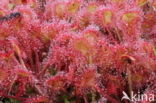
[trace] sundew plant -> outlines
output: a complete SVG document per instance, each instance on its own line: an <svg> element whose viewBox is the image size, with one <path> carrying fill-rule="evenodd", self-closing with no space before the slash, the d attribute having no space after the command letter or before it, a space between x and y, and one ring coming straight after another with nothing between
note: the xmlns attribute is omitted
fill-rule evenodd
<svg viewBox="0 0 156 103"><path fill-rule="evenodd" d="M156 24L156 0L0 0L0 103L156 103ZM151 95L153 95L153 101L147 100L147 97L152 98ZM128 100L125 96L130 98Z"/></svg>

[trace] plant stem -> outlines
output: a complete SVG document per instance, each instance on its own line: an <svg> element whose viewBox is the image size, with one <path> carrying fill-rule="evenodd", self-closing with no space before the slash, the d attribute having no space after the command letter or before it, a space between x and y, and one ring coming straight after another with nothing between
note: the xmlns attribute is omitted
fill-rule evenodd
<svg viewBox="0 0 156 103"><path fill-rule="evenodd" d="M132 91L132 83L131 76L131 72L128 68L127 70L128 78L129 91L129 92L131 99L132 97L131 93Z"/></svg>

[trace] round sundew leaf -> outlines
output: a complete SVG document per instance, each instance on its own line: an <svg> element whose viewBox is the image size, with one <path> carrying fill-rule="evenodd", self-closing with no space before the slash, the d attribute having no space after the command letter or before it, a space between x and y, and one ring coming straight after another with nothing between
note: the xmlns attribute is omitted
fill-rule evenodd
<svg viewBox="0 0 156 103"><path fill-rule="evenodd" d="M3 16L5 14L4 11L0 10L0 16Z"/></svg>
<svg viewBox="0 0 156 103"><path fill-rule="evenodd" d="M57 31L53 28L55 27L52 27L48 26L50 27L45 27L41 34L39 35L41 39L45 42L49 41L50 40L55 38Z"/></svg>
<svg viewBox="0 0 156 103"><path fill-rule="evenodd" d="M20 5L24 3L25 3L26 0L12 0L13 2L14 3L18 5Z"/></svg>
<svg viewBox="0 0 156 103"><path fill-rule="evenodd" d="M30 4L29 4L31 8L34 8L38 5L34 2L30 2Z"/></svg>
<svg viewBox="0 0 156 103"><path fill-rule="evenodd" d="M125 0L110 0L113 2L120 3L118 2L123 2Z"/></svg>
<svg viewBox="0 0 156 103"><path fill-rule="evenodd" d="M23 77L28 77L32 74L31 73L25 70L21 69L17 69L16 72L17 75Z"/></svg>
<svg viewBox="0 0 156 103"><path fill-rule="evenodd" d="M73 13L73 14L77 12L79 8L80 4L78 1L74 1L72 2L67 5L67 9L69 13Z"/></svg>
<svg viewBox="0 0 156 103"><path fill-rule="evenodd" d="M62 86L62 82L60 82L52 80L53 81L48 81L48 84L49 86L58 88Z"/></svg>
<svg viewBox="0 0 156 103"><path fill-rule="evenodd" d="M96 4L91 4L87 6L87 9L89 13L92 13L96 10L97 6Z"/></svg>
<svg viewBox="0 0 156 103"><path fill-rule="evenodd" d="M15 5L11 3L9 4L8 5L9 10L13 9Z"/></svg>
<svg viewBox="0 0 156 103"><path fill-rule="evenodd" d="M156 56L156 48L153 48L154 55Z"/></svg>
<svg viewBox="0 0 156 103"><path fill-rule="evenodd" d="M65 12L65 10L64 12L65 8L63 4L60 4L56 5L56 9L55 7L56 11L55 11L57 16L61 18L64 16Z"/></svg>
<svg viewBox="0 0 156 103"><path fill-rule="evenodd" d="M85 73L87 74L83 75L83 80L81 82L81 86L93 86L95 83L95 73L93 72L88 72L90 73Z"/></svg>
<svg viewBox="0 0 156 103"><path fill-rule="evenodd" d="M103 13L103 19L102 17L103 21L103 24L107 24L106 25L111 23L112 21L113 14L112 11L108 10L105 10Z"/></svg>
<svg viewBox="0 0 156 103"><path fill-rule="evenodd" d="M77 82L77 86L79 86L81 88L89 87L93 87L95 84L96 82L96 78L100 75L97 74L95 70L88 70L84 72L79 76L81 77L76 78L75 82L76 81Z"/></svg>
<svg viewBox="0 0 156 103"><path fill-rule="evenodd" d="M86 41L81 39L80 41L80 39L75 41L74 42L74 48L79 51L84 55L86 55L89 51L91 47L91 45Z"/></svg>
<svg viewBox="0 0 156 103"><path fill-rule="evenodd" d="M62 77L56 76L57 77L53 77L47 80L46 82L47 86L55 90L61 90L59 89L63 88L64 84L64 79Z"/></svg>
<svg viewBox="0 0 156 103"><path fill-rule="evenodd" d="M155 0L152 4L153 7L156 8L156 2Z"/></svg>
<svg viewBox="0 0 156 103"><path fill-rule="evenodd" d="M89 32L85 32L84 35L84 37L91 43L95 43L97 41L97 37L96 33L88 31Z"/></svg>
<svg viewBox="0 0 156 103"><path fill-rule="evenodd" d="M141 6L145 5L148 1L149 0L136 0L136 4L139 6Z"/></svg>
<svg viewBox="0 0 156 103"><path fill-rule="evenodd" d="M9 74L5 71L1 69L0 70L0 81L2 81L6 79L8 75Z"/></svg>
<svg viewBox="0 0 156 103"><path fill-rule="evenodd" d="M49 38L53 39L55 36L56 31L55 31L51 29L52 30L48 31L48 33L43 36L46 37L47 35L47 38L51 39Z"/></svg>
<svg viewBox="0 0 156 103"><path fill-rule="evenodd" d="M129 13L124 13L122 17L122 20L127 23L132 23L138 16L136 12L127 12Z"/></svg>
<svg viewBox="0 0 156 103"><path fill-rule="evenodd" d="M4 33L0 35L0 40L5 40L6 39L8 35L5 33Z"/></svg>
<svg viewBox="0 0 156 103"><path fill-rule="evenodd" d="M132 74L132 81L134 82L138 82L138 83L142 81L143 79L142 75L138 74Z"/></svg>
<svg viewBox="0 0 156 103"><path fill-rule="evenodd" d="M150 53L149 54L153 52L154 46L153 44L145 42L146 43L143 43L142 47L144 52L146 53Z"/></svg>

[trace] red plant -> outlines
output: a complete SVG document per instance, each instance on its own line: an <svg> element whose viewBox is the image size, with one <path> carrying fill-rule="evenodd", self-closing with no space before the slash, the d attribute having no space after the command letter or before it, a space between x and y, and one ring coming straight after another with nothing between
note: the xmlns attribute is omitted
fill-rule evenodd
<svg viewBox="0 0 156 103"><path fill-rule="evenodd" d="M152 94L156 97L156 35L156 0L1 0L0 3L0 102L5 103L127 103L131 102L142 103L150 103L149 101L140 99L136 101L132 100L133 93L138 93L138 96L144 95L149 96ZM126 93L130 100L130 101L123 98ZM156 102L156 101L152 101L151 103Z"/></svg>

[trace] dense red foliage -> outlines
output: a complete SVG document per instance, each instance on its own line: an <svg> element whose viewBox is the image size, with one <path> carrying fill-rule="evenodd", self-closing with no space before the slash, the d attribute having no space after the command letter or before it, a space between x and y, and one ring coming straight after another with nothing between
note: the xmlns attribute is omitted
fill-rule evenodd
<svg viewBox="0 0 156 103"><path fill-rule="evenodd" d="M129 96L132 91L144 93L153 93L156 97L156 17L156 0L0 0L0 100L6 103L31 103L130 103L126 100L121 100L124 90ZM141 101L137 103L151 103L146 101Z"/></svg>

